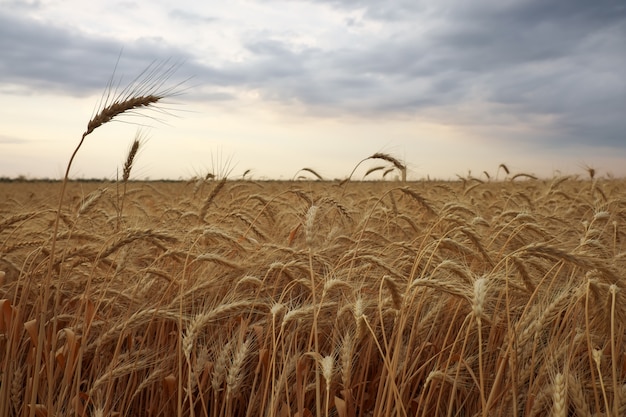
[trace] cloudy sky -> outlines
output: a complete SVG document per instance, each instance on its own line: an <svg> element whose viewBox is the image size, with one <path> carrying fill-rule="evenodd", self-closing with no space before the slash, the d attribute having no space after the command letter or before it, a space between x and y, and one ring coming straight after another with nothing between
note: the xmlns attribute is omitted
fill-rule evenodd
<svg viewBox="0 0 626 417"><path fill-rule="evenodd" d="M584 174L584 166L592 166L602 175L626 176L626 3L622 0L296 0L166 1L0 0L0 176L61 177L70 156L113 75L113 85L126 86L149 65L167 60L178 68L163 87L174 86L186 79L158 109L124 117L95 131L81 148L72 170L72 177L115 177L136 134L146 139L135 165L135 178L188 178L214 171L236 177L251 169L252 178L293 178L305 166L328 178L345 178L360 159L381 151L408 162L410 178L448 178L487 171L493 176L502 162L512 171L550 177L559 174Z"/></svg>

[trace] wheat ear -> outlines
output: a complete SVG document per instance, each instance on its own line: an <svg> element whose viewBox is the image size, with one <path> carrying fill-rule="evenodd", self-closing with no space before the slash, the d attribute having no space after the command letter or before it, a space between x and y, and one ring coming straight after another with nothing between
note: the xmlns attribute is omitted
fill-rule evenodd
<svg viewBox="0 0 626 417"><path fill-rule="evenodd" d="M135 158L138 152L141 142L141 133L137 132L132 144L129 150L126 160L123 167L122 176L123 188L121 200L118 193L118 200L120 200L118 203L118 221L117 226L119 231L126 193L127 189L127 185Z"/></svg>
<svg viewBox="0 0 626 417"><path fill-rule="evenodd" d="M307 172L315 176L319 181L323 181L324 179L320 174L313 169L311 168L306 167L301 169L295 174L293 179L299 178L301 177L297 177L298 173L303 171L306 172Z"/></svg>
<svg viewBox="0 0 626 417"><path fill-rule="evenodd" d="M576 412L576 416L585 417L591 417L591 415L580 381L576 378L574 374L570 372L567 374L568 379L566 384L568 396L571 400L573 407Z"/></svg>
<svg viewBox="0 0 626 417"><path fill-rule="evenodd" d="M43 285L44 290L39 304L41 307L39 325L39 334L44 335L44 324L47 320L44 306L49 301L57 237L64 196L73 160L84 141L86 137L96 129L104 124L125 113L129 113L136 109L154 106L159 101L165 97L175 95L180 84L169 88L162 88L177 69L179 65L168 65L167 62L151 64L123 90L119 94L115 94L112 103L109 99L114 91L112 87L112 77L102 101L101 110L88 122L87 129L83 134L77 146L74 150L67 165L60 192L59 201L52 233L50 255L48 261L48 269ZM35 360L34 375L39 374L43 355L43 337L39 337L37 343L35 354ZM39 378L35 378L30 394L30 417L34 417L35 409L36 394L39 388ZM49 380L52 380L54 370L50 366L47 370ZM48 388L48 398L52 398L52 383ZM53 329L52 334L56 334L56 324ZM55 345L56 341L54 336L51 345Z"/></svg>
<svg viewBox="0 0 626 417"><path fill-rule="evenodd" d="M334 358L331 354L321 358L320 365L325 382L326 390L326 404L325 402L326 417L330 416L329 415L330 403L330 391L333 373L334 371Z"/></svg>
<svg viewBox="0 0 626 417"><path fill-rule="evenodd" d="M140 135L138 132L130 148L125 162L123 168L123 172L122 179L125 184L129 180L131 171L133 164L135 158L139 149L140 143Z"/></svg>
<svg viewBox="0 0 626 417"><path fill-rule="evenodd" d="M226 375L226 398L229 400L236 396L245 378L244 371L244 367L252 342L252 338L247 338L246 341L239 345L237 349L232 355L230 366Z"/></svg>
<svg viewBox="0 0 626 417"><path fill-rule="evenodd" d="M317 205L311 205L307 212L305 220L305 232L306 242L309 247L311 247L314 241L315 224L315 220L316 214L319 208Z"/></svg>
<svg viewBox="0 0 626 417"><path fill-rule="evenodd" d="M559 372L556 376L554 380L553 393L553 403L552 416L557 417L564 417L567 413L566 403L567 393L565 379L563 374Z"/></svg>
<svg viewBox="0 0 626 417"><path fill-rule="evenodd" d="M343 185L350 181L355 172L360 165L364 162L371 159L380 159L392 163L394 167L401 171L402 177L402 181L406 183L406 172L407 170L406 165L396 158L388 154L382 153L376 153L366 158L365 158L356 164L349 176L340 183L340 185Z"/></svg>
<svg viewBox="0 0 626 417"><path fill-rule="evenodd" d="M51 277L60 216L66 187L73 161L78 151L81 147L86 137L99 127L123 114L131 112L136 109L152 107L163 98L175 95L177 86L163 89L163 85L173 74L178 66L173 64L169 66L164 62L149 65L138 77L109 102L109 98L114 89L110 80L100 111L88 122L86 131L82 135L78 145L74 150L67 165L62 185L57 214L54 225L50 255L49 266L45 288L49 287L49 281Z"/></svg>

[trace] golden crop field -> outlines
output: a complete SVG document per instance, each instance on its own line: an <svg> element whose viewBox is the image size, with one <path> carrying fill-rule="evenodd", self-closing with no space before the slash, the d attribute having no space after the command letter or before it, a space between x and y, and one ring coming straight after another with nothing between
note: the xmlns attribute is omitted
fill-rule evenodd
<svg viewBox="0 0 626 417"><path fill-rule="evenodd" d="M68 183L54 237L61 183L0 183L0 415L5 416L582 416L626 416L626 181L561 177L545 180L510 177L501 181L465 180L452 182L271 182L208 180L181 182Z"/></svg>

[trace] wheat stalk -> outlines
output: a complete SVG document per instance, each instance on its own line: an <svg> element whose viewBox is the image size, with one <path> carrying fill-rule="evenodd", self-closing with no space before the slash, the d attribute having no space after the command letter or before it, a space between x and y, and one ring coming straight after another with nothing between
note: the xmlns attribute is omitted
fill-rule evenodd
<svg viewBox="0 0 626 417"><path fill-rule="evenodd" d="M53 230L48 272L46 276L45 287L49 287L52 274L60 215L62 209L65 192L73 160L81 147L86 137L96 129L122 115L136 109L152 107L163 98L174 95L178 86L163 88L164 84L177 69L177 65L167 66L167 62L159 64L151 64L132 82L109 102L112 91L110 83L100 111L88 122L87 127L71 156L67 165L59 198L59 202ZM35 357L40 358L41 353L39 346ZM43 300L49 298L47 289ZM37 389L37 381L33 387Z"/></svg>
<svg viewBox="0 0 626 417"><path fill-rule="evenodd" d="M604 381L604 379L601 368L601 364L603 355L603 352L599 349L593 349L592 354L593 360L596 365L596 369L598 373L601 391L602 393L606 411L610 410L607 394L607 390Z"/></svg>
<svg viewBox="0 0 626 417"><path fill-rule="evenodd" d="M618 388L620 392L619 398L621 399L621 400L618 411L618 415L626 415L626 384L623 384L622 386Z"/></svg>
<svg viewBox="0 0 626 417"><path fill-rule="evenodd" d="M140 132L137 132L136 136L130 148L125 162L123 166L122 176L123 188L121 199L118 192L118 214L117 227L119 231L123 212L124 203L126 198L127 190L127 186L130 175L134 161L139 149L141 141L140 140Z"/></svg>
<svg viewBox="0 0 626 417"><path fill-rule="evenodd" d="M302 171L307 172L315 176L319 181L323 181L324 179L319 173L314 170L315 169L305 167L305 168L300 169L294 176L294 179L299 178L301 177L297 177L298 173Z"/></svg>
<svg viewBox="0 0 626 417"><path fill-rule="evenodd" d="M388 154L382 153L375 153L370 156L359 161L353 169L349 176L340 183L340 185L343 185L350 181L355 172L360 165L364 162L370 159L379 159L384 160L393 164L395 168L401 171L402 177L402 181L406 183L406 172L407 170L406 165L396 158Z"/></svg>
<svg viewBox="0 0 626 417"><path fill-rule="evenodd" d="M378 166L368 169L364 175L363 174L363 179L372 173L385 169L385 168L384 164L383 166Z"/></svg>
<svg viewBox="0 0 626 417"><path fill-rule="evenodd" d="M43 285L44 289L41 295L39 303L40 309L39 332L40 336L35 351L34 375L38 375L43 361L43 341L45 317L45 310L44 306L50 298L50 290L53 271L59 222L68 180L73 161L85 138L96 129L122 115L131 112L136 109L145 108L153 106L162 99L175 93L175 87L163 88L164 84L177 68L176 64L168 67L164 64L151 65L126 88L119 94L114 96L113 100L109 101L111 94L111 82L100 111L88 122L87 127L80 140L70 157L63 179L52 235L48 268ZM36 400L40 379L35 377L29 399L30 412L29 416L34 417ZM57 323L55 320L53 324L51 345L56 346ZM53 384L48 384L48 408L51 408ZM47 366L48 379L52 380L54 373L54 366Z"/></svg>
<svg viewBox="0 0 626 417"><path fill-rule="evenodd" d="M137 154L139 149L140 143L139 136L138 138L139 133L138 133L131 146L128 153L126 160L124 164L123 169L122 181L125 183L129 180L131 171L133 164L135 158Z"/></svg>
<svg viewBox="0 0 626 417"><path fill-rule="evenodd" d="M224 187L228 178L225 175L214 187L212 191L207 198L200 211L199 215L200 219L205 219L208 209L215 198Z"/></svg>

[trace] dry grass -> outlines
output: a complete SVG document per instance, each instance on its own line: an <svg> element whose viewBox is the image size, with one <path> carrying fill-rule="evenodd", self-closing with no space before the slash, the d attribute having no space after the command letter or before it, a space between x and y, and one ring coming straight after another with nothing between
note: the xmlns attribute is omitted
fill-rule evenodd
<svg viewBox="0 0 626 417"><path fill-rule="evenodd" d="M118 231L116 196L111 185L69 183L61 218L48 298L41 298L50 256L49 235L60 184L0 184L0 346L1 358L0 415L130 415L231 416L235 415L442 416L618 415L625 408L626 358L625 342L626 200L624 182L560 180L550 181L491 182L466 192L463 183L353 183L348 191L335 183L222 181L195 194L191 183L128 183L122 226ZM35 366L37 341L42 344L39 368Z"/></svg>

